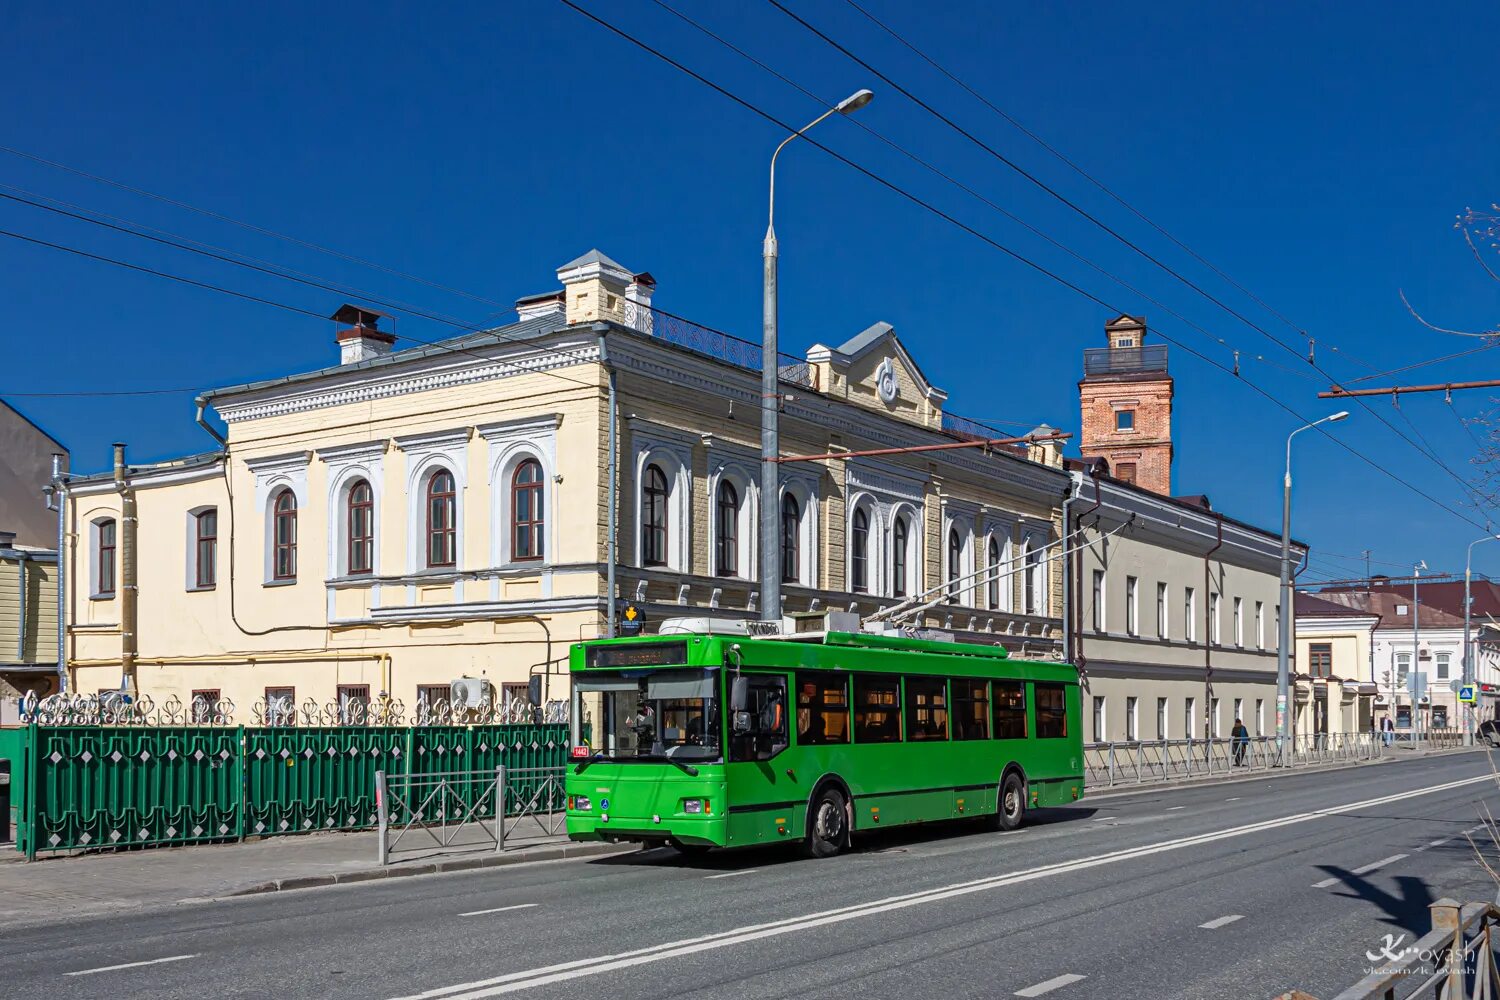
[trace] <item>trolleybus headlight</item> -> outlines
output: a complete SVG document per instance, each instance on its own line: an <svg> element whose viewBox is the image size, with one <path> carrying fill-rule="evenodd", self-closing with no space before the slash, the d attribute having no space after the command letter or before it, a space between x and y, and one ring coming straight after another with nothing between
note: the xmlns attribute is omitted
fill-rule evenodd
<svg viewBox="0 0 1500 1000"><path fill-rule="evenodd" d="M701 814L704 810L704 799L688 799L684 800L684 812L691 815Z"/></svg>
<svg viewBox="0 0 1500 1000"><path fill-rule="evenodd" d="M569 797L568 808L578 811L587 811L591 810L592 803L588 796L577 795Z"/></svg>

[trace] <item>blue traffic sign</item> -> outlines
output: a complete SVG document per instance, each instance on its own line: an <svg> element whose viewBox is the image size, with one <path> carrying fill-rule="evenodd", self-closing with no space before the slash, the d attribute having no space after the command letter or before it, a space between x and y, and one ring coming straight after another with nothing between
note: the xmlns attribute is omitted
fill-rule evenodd
<svg viewBox="0 0 1500 1000"><path fill-rule="evenodd" d="M1470 684L1460 686L1458 690L1458 701L1465 703L1472 704L1477 701L1475 685Z"/></svg>

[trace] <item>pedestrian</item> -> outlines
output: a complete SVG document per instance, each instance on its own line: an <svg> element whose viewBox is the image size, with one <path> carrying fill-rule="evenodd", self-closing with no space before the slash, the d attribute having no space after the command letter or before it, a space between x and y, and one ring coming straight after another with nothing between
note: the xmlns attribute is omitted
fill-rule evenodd
<svg viewBox="0 0 1500 1000"><path fill-rule="evenodd" d="M1395 727L1393 721L1389 715L1382 717L1381 728L1385 746L1390 747L1394 741L1394 733Z"/></svg>
<svg viewBox="0 0 1500 1000"><path fill-rule="evenodd" d="M1236 718L1231 731L1233 753L1235 766L1244 766L1249 740L1248 730L1241 719Z"/></svg>

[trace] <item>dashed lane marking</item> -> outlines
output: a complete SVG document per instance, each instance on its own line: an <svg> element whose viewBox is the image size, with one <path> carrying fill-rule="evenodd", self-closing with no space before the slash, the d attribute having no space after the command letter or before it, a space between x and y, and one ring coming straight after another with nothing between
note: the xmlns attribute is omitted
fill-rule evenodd
<svg viewBox="0 0 1500 1000"><path fill-rule="evenodd" d="M747 870L734 871L705 876L705 879L719 879L751 874L760 871L759 869L751 869Z"/></svg>
<svg viewBox="0 0 1500 1000"><path fill-rule="evenodd" d="M471 917L536 907L540 904L532 903L524 903L488 909L467 912L458 914L461 917Z"/></svg>
<svg viewBox="0 0 1500 1000"><path fill-rule="evenodd" d="M113 965L64 973L65 976L83 976L126 969L183 961L199 957L197 953L181 955Z"/></svg>
<svg viewBox="0 0 1500 1000"><path fill-rule="evenodd" d="M1356 869L1352 870L1350 874L1355 875L1364 875L1410 856L1403 853L1388 857ZM1341 881L1341 877L1333 877L1313 884L1313 888L1326 888Z"/></svg>
<svg viewBox="0 0 1500 1000"><path fill-rule="evenodd" d="M1039 997L1065 986L1084 980L1087 976L1079 974L1064 974L1015 992L1014 996L1026 998L1032 998Z"/></svg>
<svg viewBox="0 0 1500 1000"><path fill-rule="evenodd" d="M1200 929L1205 929L1214 930L1243 919L1243 915L1227 915L1198 925Z"/></svg>

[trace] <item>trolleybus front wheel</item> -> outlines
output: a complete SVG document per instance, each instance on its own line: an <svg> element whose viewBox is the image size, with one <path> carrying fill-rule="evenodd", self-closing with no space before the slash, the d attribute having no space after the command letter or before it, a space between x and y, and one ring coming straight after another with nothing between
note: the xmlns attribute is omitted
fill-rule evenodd
<svg viewBox="0 0 1500 1000"><path fill-rule="evenodd" d="M1016 772L1012 771L1004 776L1000 785L996 813L988 818L990 828L999 831L1009 831L1017 829L1023 821L1025 809L1025 784Z"/></svg>
<svg viewBox="0 0 1500 1000"><path fill-rule="evenodd" d="M830 787L820 791L809 812L806 837L803 846L803 854L813 858L825 858L837 855L844 847L848 833L848 812L845 798L837 788Z"/></svg>

